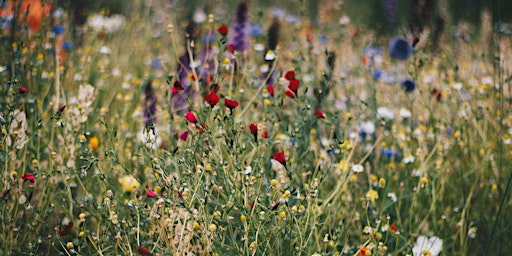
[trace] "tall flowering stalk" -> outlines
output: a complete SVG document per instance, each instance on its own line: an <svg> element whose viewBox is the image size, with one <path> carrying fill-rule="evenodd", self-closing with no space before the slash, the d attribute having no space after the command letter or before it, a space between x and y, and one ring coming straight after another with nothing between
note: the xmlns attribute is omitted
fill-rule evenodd
<svg viewBox="0 0 512 256"><path fill-rule="evenodd" d="M238 5L231 29L232 32L229 35L229 43L235 45L235 50L243 52L248 50L249 46L249 18L247 2L243 1Z"/></svg>
<svg viewBox="0 0 512 256"><path fill-rule="evenodd" d="M156 97L155 92L152 85L152 79L149 79L146 83L144 87L144 96L143 107L144 125L146 129L151 127L154 126L157 120L156 113L156 107L157 101Z"/></svg>
<svg viewBox="0 0 512 256"><path fill-rule="evenodd" d="M188 106L187 98L192 98L194 94L192 82L194 78L194 74L198 74L195 71L195 66L192 62L195 54L194 48L194 44L197 34L196 25L192 20L188 25L185 32L185 51L180 55L177 67L177 74L179 78L180 83L184 90L174 92L172 102L172 107L179 113L183 113Z"/></svg>
<svg viewBox="0 0 512 256"><path fill-rule="evenodd" d="M264 72L262 72L261 79L266 79L266 83L269 85L275 83L275 79L274 74L271 70L275 59L275 52L277 48L279 36L280 26L278 19L274 19L271 25L268 30L267 45L267 50L264 58L265 64L269 69Z"/></svg>

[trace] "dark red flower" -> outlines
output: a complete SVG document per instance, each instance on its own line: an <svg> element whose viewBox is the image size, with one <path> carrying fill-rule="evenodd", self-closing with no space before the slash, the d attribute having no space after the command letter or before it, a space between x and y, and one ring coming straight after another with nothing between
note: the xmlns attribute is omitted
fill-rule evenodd
<svg viewBox="0 0 512 256"><path fill-rule="evenodd" d="M257 140L258 126L255 124L253 123L249 125L249 128L254 137L254 138L257 143Z"/></svg>
<svg viewBox="0 0 512 256"><path fill-rule="evenodd" d="M218 95L213 91L212 91L207 95L205 96L205 100L210 106L212 108L218 103L220 99Z"/></svg>
<svg viewBox="0 0 512 256"><path fill-rule="evenodd" d="M397 228L396 230L396 224L394 221L390 226L390 228L389 229L394 232L396 232Z"/></svg>
<svg viewBox="0 0 512 256"><path fill-rule="evenodd" d="M289 80L287 81L295 80L295 71L291 70L289 71L287 71L284 77L285 77L285 79Z"/></svg>
<svg viewBox="0 0 512 256"><path fill-rule="evenodd" d="M277 209L280 204L280 202L275 203L272 207L272 211L273 210Z"/></svg>
<svg viewBox="0 0 512 256"><path fill-rule="evenodd" d="M261 137L264 138L268 138L268 130L267 132L266 130L262 132Z"/></svg>
<svg viewBox="0 0 512 256"><path fill-rule="evenodd" d="M27 173L23 175L22 178L24 182L27 181L31 181L29 182L33 183L35 182L35 178L34 174L30 173Z"/></svg>
<svg viewBox="0 0 512 256"><path fill-rule="evenodd" d="M174 87L172 87L171 90L171 95L175 95L179 93L179 90Z"/></svg>
<svg viewBox="0 0 512 256"><path fill-rule="evenodd" d="M58 108L58 113L62 113L66 107L66 105L63 105Z"/></svg>
<svg viewBox="0 0 512 256"><path fill-rule="evenodd" d="M325 118L324 114L320 109L316 109L316 112L315 110L314 114L317 118L318 119Z"/></svg>
<svg viewBox="0 0 512 256"><path fill-rule="evenodd" d="M185 118L191 123L196 124L198 122L196 117L194 113L189 111L189 113L188 111L185 115Z"/></svg>
<svg viewBox="0 0 512 256"><path fill-rule="evenodd" d="M274 88L273 84L269 84L267 88L268 91L271 96L274 96L274 91L275 93Z"/></svg>
<svg viewBox="0 0 512 256"><path fill-rule="evenodd" d="M27 90L27 88L25 87L21 87L18 89L18 93L20 94L24 94Z"/></svg>
<svg viewBox="0 0 512 256"><path fill-rule="evenodd" d="M235 45L233 44L229 44L226 46L226 50L230 52L234 52L235 50Z"/></svg>
<svg viewBox="0 0 512 256"><path fill-rule="evenodd" d="M59 235L62 236L63 236L69 233L74 225L73 222L68 219L67 218L67 222L65 221L64 220L61 227L58 231Z"/></svg>
<svg viewBox="0 0 512 256"><path fill-rule="evenodd" d="M256 136L258 132L258 126L255 124L253 123L249 125L249 128L251 132L254 136Z"/></svg>
<svg viewBox="0 0 512 256"><path fill-rule="evenodd" d="M217 83L215 83L210 86L211 91L218 92L220 88L220 85Z"/></svg>
<svg viewBox="0 0 512 256"><path fill-rule="evenodd" d="M179 135L179 137L181 140L186 141L187 138L189 133L190 132L187 131L183 132L183 133Z"/></svg>
<svg viewBox="0 0 512 256"><path fill-rule="evenodd" d="M299 86L300 86L300 80L295 80L297 79L293 80L292 80L289 82L288 89L292 91L296 94L297 94Z"/></svg>
<svg viewBox="0 0 512 256"><path fill-rule="evenodd" d="M225 99L224 104L224 106L230 109L231 110L237 107L239 104L238 102L233 100Z"/></svg>
<svg viewBox="0 0 512 256"><path fill-rule="evenodd" d="M225 37L226 36L228 35L229 29L227 25L223 24L221 25L217 28L217 32L221 35Z"/></svg>
<svg viewBox="0 0 512 256"><path fill-rule="evenodd" d="M274 154L273 158L280 163L285 167L286 167L286 160L285 156L284 151L280 151L282 152L278 152Z"/></svg>
<svg viewBox="0 0 512 256"><path fill-rule="evenodd" d="M250 204L250 210L252 210L254 208L255 202L256 201L252 201Z"/></svg>
<svg viewBox="0 0 512 256"><path fill-rule="evenodd" d="M143 247L137 247L137 252L141 255L150 255L150 251L147 248Z"/></svg>
<svg viewBox="0 0 512 256"><path fill-rule="evenodd" d="M296 95L293 91L289 90L286 90L285 95L293 99L297 96Z"/></svg>
<svg viewBox="0 0 512 256"><path fill-rule="evenodd" d="M431 93L433 97L434 96L438 102L439 101L442 99L442 95L441 91L435 88L434 88Z"/></svg>
<svg viewBox="0 0 512 256"><path fill-rule="evenodd" d="M149 190L146 192L146 196L153 198L157 196L156 192L152 191L154 190Z"/></svg>
<svg viewBox="0 0 512 256"><path fill-rule="evenodd" d="M414 47L419 43L420 39L419 37L414 37L412 45L412 47Z"/></svg>
<svg viewBox="0 0 512 256"><path fill-rule="evenodd" d="M180 91L184 90L184 87L183 87L181 82L177 80L177 81L174 82L173 87L176 91Z"/></svg>

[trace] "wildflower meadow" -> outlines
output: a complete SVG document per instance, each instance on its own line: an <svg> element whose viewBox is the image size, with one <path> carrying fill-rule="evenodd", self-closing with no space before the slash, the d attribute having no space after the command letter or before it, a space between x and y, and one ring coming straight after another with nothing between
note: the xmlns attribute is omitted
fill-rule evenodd
<svg viewBox="0 0 512 256"><path fill-rule="evenodd" d="M362 9L356 1L257 0L191 1L171 0L99 1L94 6L86 1L60 1L16 0L0 2L0 255L425 255L509 255L512 250L512 202L510 187L512 176L512 24L499 16L507 11L496 1L477 12L479 23L451 19L449 1L412 1L414 6L403 7L404 1L373 1L378 8ZM378 26L369 21L378 13L383 17ZM436 13L427 11L431 2L436 2Z"/></svg>

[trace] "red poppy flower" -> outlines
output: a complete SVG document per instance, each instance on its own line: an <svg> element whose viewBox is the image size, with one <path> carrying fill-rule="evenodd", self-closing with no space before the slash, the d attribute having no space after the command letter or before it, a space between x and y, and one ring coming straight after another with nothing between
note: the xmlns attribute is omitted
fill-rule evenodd
<svg viewBox="0 0 512 256"><path fill-rule="evenodd" d="M293 99L297 96L296 95L293 91L289 90L286 90L285 95Z"/></svg>
<svg viewBox="0 0 512 256"><path fill-rule="evenodd" d="M289 71L287 71L284 77L285 77L285 79L289 80L287 81L295 80L295 71L291 70Z"/></svg>
<svg viewBox="0 0 512 256"><path fill-rule="evenodd" d="M267 132L266 130L262 132L261 137L264 138L268 138L268 130Z"/></svg>
<svg viewBox="0 0 512 256"><path fill-rule="evenodd" d="M229 29L227 25L223 24L221 25L217 28L217 32L221 35L225 37L226 36L228 35Z"/></svg>
<svg viewBox="0 0 512 256"><path fill-rule="evenodd" d="M142 255L149 255L151 254L149 250L147 248L143 247L138 247L137 250L138 253Z"/></svg>
<svg viewBox="0 0 512 256"><path fill-rule="evenodd" d="M173 85L173 89L177 90L175 91L180 91L184 90L184 87L183 87L181 82L177 80L178 81L175 81Z"/></svg>
<svg viewBox="0 0 512 256"><path fill-rule="evenodd" d="M188 111L185 115L185 118L191 123L196 124L198 122L196 117L194 113L189 111L189 113Z"/></svg>
<svg viewBox="0 0 512 256"><path fill-rule="evenodd" d="M389 229L394 232L396 232L397 228L396 230L396 224L394 221L390 226L390 228Z"/></svg>
<svg viewBox="0 0 512 256"><path fill-rule="evenodd" d="M249 125L249 128L254 137L255 141L257 141L258 126L255 124L253 123Z"/></svg>
<svg viewBox="0 0 512 256"><path fill-rule="evenodd" d="M280 163L285 167L286 167L286 160L285 156L284 151L279 152L275 153L273 158Z"/></svg>
<svg viewBox="0 0 512 256"><path fill-rule="evenodd" d="M210 106L212 108L218 103L220 99L218 95L213 91L212 91L207 95L205 96L205 100Z"/></svg>
<svg viewBox="0 0 512 256"><path fill-rule="evenodd" d="M314 114L317 118L318 119L325 118L324 113L319 109L317 109L314 113Z"/></svg>
<svg viewBox="0 0 512 256"><path fill-rule="evenodd" d="M300 80L291 80L288 86L288 89L292 91L296 94L297 94L299 86L300 86Z"/></svg>
<svg viewBox="0 0 512 256"><path fill-rule="evenodd" d="M226 50L230 52L234 52L235 50L235 45L233 44L229 44L226 46Z"/></svg>
<svg viewBox="0 0 512 256"><path fill-rule="evenodd" d="M21 87L18 89L18 93L20 94L24 94L27 90L27 88L25 87Z"/></svg>
<svg viewBox="0 0 512 256"><path fill-rule="evenodd" d="M239 104L238 102L233 100L225 99L224 104L224 106L230 109L231 110L237 107Z"/></svg>
<svg viewBox="0 0 512 256"><path fill-rule="evenodd" d="M269 84L267 88L268 91L271 96L274 96L274 91L275 93L274 88L273 84Z"/></svg>
<svg viewBox="0 0 512 256"><path fill-rule="evenodd" d="M172 87L171 90L171 95L175 95L179 93L179 90L174 87Z"/></svg>
<svg viewBox="0 0 512 256"><path fill-rule="evenodd" d="M63 236L69 233L69 232L72 228L73 227L73 223L74 222L70 221L68 223L63 226L63 227L58 230L59 235L62 236Z"/></svg>
<svg viewBox="0 0 512 256"><path fill-rule="evenodd" d="M27 173L23 175L22 178L24 182L27 181L31 181L29 182L33 183L35 182L35 178L34 174L30 173Z"/></svg>
<svg viewBox="0 0 512 256"><path fill-rule="evenodd" d="M249 125L249 128L251 132L254 136L256 136L258 131L258 128L256 124L253 123Z"/></svg>
<svg viewBox="0 0 512 256"><path fill-rule="evenodd" d="M187 131L183 132L183 133L179 135L179 137L181 140L186 141L187 138L189 133L190 132Z"/></svg>
<svg viewBox="0 0 512 256"><path fill-rule="evenodd" d="M149 190L146 192L146 196L153 198L157 196L156 192L152 191L154 190Z"/></svg>

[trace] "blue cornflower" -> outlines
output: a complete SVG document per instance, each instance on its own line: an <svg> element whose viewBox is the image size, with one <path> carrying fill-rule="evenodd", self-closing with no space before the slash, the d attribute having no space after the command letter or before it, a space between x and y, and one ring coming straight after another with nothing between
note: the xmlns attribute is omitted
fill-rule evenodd
<svg viewBox="0 0 512 256"><path fill-rule="evenodd" d="M402 38L396 38L392 40L391 41L389 46L390 50L390 56L395 59L401 60L405 60L411 56L413 51L411 44L406 40Z"/></svg>
<svg viewBox="0 0 512 256"><path fill-rule="evenodd" d="M381 151L381 155L382 155L389 158L393 157L398 158L400 155L398 151L399 150L388 148L382 148Z"/></svg>
<svg viewBox="0 0 512 256"><path fill-rule="evenodd" d="M74 48L74 43L71 41L64 41L62 44L62 48L66 50L70 50Z"/></svg>
<svg viewBox="0 0 512 256"><path fill-rule="evenodd" d="M408 79L401 81L401 88L407 93L412 93L414 90L416 86L415 82L412 80Z"/></svg>
<svg viewBox="0 0 512 256"><path fill-rule="evenodd" d="M159 70L163 68L163 66L160 59L158 58L153 58L151 62L151 69L154 70Z"/></svg>
<svg viewBox="0 0 512 256"><path fill-rule="evenodd" d="M372 76L373 79L375 80L379 80L381 78L382 74L382 70L381 70L377 68L376 68L373 73Z"/></svg>
<svg viewBox="0 0 512 256"><path fill-rule="evenodd" d="M56 35L60 35L64 33L65 31L65 29L63 25L55 25L52 29L52 30Z"/></svg>
<svg viewBox="0 0 512 256"><path fill-rule="evenodd" d="M264 31L264 30L261 24L255 23L251 23L249 29L249 33L250 35L256 37L254 36L259 36L263 35Z"/></svg>

